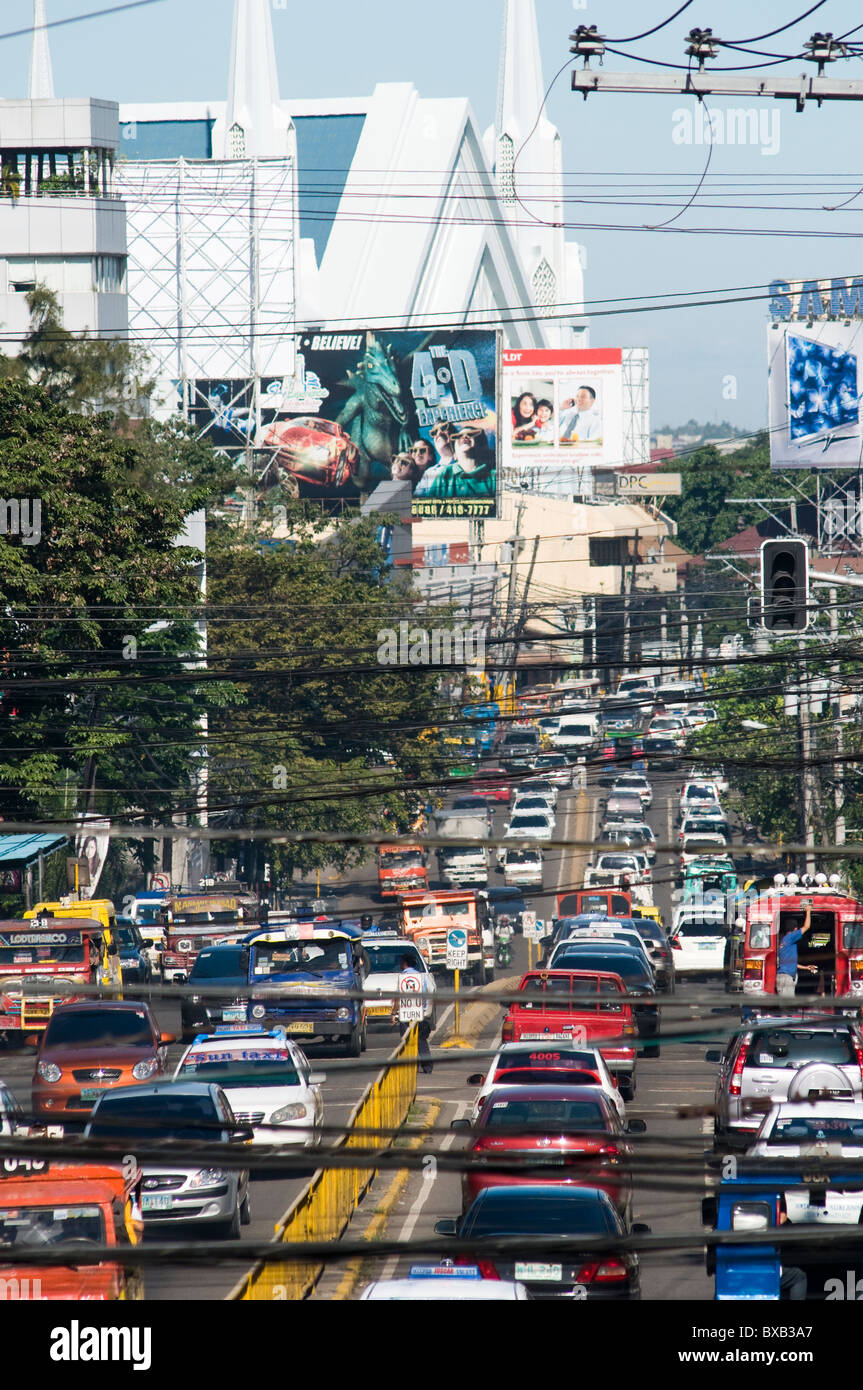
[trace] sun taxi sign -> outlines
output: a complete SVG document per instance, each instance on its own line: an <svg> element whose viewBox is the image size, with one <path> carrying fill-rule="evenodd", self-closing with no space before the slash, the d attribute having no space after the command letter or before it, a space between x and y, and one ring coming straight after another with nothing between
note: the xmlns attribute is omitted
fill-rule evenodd
<svg viewBox="0 0 863 1390"><path fill-rule="evenodd" d="M478 1266L458 1266L449 1264L441 1265L414 1265L410 1267L409 1278L432 1278L443 1277L463 1279L478 1279L482 1277Z"/></svg>

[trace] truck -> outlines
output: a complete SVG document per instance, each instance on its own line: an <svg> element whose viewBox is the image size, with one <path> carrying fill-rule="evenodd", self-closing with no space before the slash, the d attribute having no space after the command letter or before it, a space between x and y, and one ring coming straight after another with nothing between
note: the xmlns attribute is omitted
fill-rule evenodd
<svg viewBox="0 0 863 1390"><path fill-rule="evenodd" d="M377 853L379 896L383 899L397 896L402 892L426 888L428 884L425 850L421 844L380 844Z"/></svg>
<svg viewBox="0 0 863 1390"><path fill-rule="evenodd" d="M95 1264L78 1263L86 1245L117 1247L140 1244L142 1234L141 1198L142 1170L130 1155L119 1164L105 1161L65 1162L52 1158L7 1156L0 1158L0 1242L6 1250L11 1246L60 1250L69 1243L69 1265L46 1265L38 1263L5 1264L0 1285L0 1299L7 1301L28 1300L124 1300L144 1298L141 1273L107 1257Z"/></svg>
<svg viewBox="0 0 863 1390"><path fill-rule="evenodd" d="M38 917L0 922L0 1032L7 1041L23 1040L25 1036L45 1029L57 1005L86 997L86 991L76 992L76 986L122 983L120 967L115 943L100 921L79 915L56 916L45 914ZM38 995L25 987L31 983L39 986Z"/></svg>
<svg viewBox="0 0 863 1390"><path fill-rule="evenodd" d="M235 1009L237 1026L284 1027L287 1035L330 1044L350 1057L358 1057L367 1045L367 1006L362 994L369 967L359 922L323 918L310 921L274 921L244 938L249 946L249 999Z"/></svg>
<svg viewBox="0 0 863 1390"><path fill-rule="evenodd" d="M432 971L446 970L447 934L452 929L459 928L467 932L468 966L471 984L482 985L487 979L482 934L489 931L487 902L471 889L458 889L406 894L399 898L399 930L415 944Z"/></svg>
<svg viewBox="0 0 863 1390"><path fill-rule="evenodd" d="M451 848L440 847L437 852L438 874L442 882L451 887L463 887L469 885L484 887L488 884L489 850L483 842L488 838L488 816L445 812L435 816L434 829L437 835L462 841Z"/></svg>
<svg viewBox="0 0 863 1390"><path fill-rule="evenodd" d="M186 895L169 898L161 910L165 935L165 946L162 953L162 975L166 982L185 983L198 953L204 946L238 939L247 934L256 921L258 913L255 898L214 893L194 896Z"/></svg>
<svg viewBox="0 0 863 1390"><path fill-rule="evenodd" d="M747 904L742 949L742 985L744 996L776 995L778 936L785 925L801 926L807 909L811 909L811 929L798 944L798 978L796 992L798 997L846 996L858 1010L863 1004L863 904L830 884L786 884L784 875L776 875L777 880L769 892L759 895Z"/></svg>

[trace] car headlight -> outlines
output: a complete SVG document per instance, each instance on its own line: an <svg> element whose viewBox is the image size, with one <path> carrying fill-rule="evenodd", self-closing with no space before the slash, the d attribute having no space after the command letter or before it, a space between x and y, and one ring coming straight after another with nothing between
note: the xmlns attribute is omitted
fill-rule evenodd
<svg viewBox="0 0 863 1390"><path fill-rule="evenodd" d="M251 1012L253 1018L259 1019L265 1017L266 1013L266 1007L261 1004L257 1004L252 1007Z"/></svg>
<svg viewBox="0 0 863 1390"><path fill-rule="evenodd" d="M347 1007L340 1007L337 1011L337 1018L341 1020L349 1019L351 1015L351 1010Z"/></svg>
<svg viewBox="0 0 863 1390"><path fill-rule="evenodd" d="M301 1120L307 1118L308 1112L307 1107L301 1103L291 1103L272 1113L270 1117L270 1123L279 1124L295 1120Z"/></svg>
<svg viewBox="0 0 863 1390"><path fill-rule="evenodd" d="M219 1168L208 1168L198 1172L189 1180L189 1187L196 1189L221 1185L227 1180L228 1174L226 1170Z"/></svg>
<svg viewBox="0 0 863 1390"><path fill-rule="evenodd" d="M132 1069L132 1076L137 1080L144 1081L150 1078L158 1069L158 1062L154 1057L137 1063Z"/></svg>
<svg viewBox="0 0 863 1390"><path fill-rule="evenodd" d="M49 1083L54 1083L60 1080L62 1074L61 1070L56 1064L41 1062L37 1066L37 1074L45 1081Z"/></svg>
<svg viewBox="0 0 863 1390"><path fill-rule="evenodd" d="M196 1005L201 1003L201 996L193 995L189 997L188 1002L192 1004Z"/></svg>

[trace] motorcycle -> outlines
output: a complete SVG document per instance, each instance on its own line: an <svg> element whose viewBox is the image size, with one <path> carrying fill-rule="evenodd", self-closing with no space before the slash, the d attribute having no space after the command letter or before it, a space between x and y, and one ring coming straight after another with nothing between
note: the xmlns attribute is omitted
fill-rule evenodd
<svg viewBox="0 0 863 1390"><path fill-rule="evenodd" d="M512 930L508 923L503 925L499 925L496 934L496 964L506 967L510 965L512 957L511 946Z"/></svg>

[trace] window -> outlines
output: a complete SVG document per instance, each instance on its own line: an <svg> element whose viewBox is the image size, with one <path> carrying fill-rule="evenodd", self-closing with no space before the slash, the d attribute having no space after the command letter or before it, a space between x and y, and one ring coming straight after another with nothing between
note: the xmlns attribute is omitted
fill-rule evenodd
<svg viewBox="0 0 863 1390"><path fill-rule="evenodd" d="M93 263L93 285L98 293L123 293L125 289L125 258L118 256L96 256Z"/></svg>
<svg viewBox="0 0 863 1390"><path fill-rule="evenodd" d="M234 123L228 133L228 158L237 159L245 157L246 153L246 148L245 133L242 127L239 123Z"/></svg>
<svg viewBox="0 0 863 1390"><path fill-rule="evenodd" d="M537 307L552 308L556 304L557 284L555 273L544 257L534 272L532 284L534 302Z"/></svg>
<svg viewBox="0 0 863 1390"><path fill-rule="evenodd" d="M596 566L625 565L629 560L629 543L627 537L614 537L610 538L589 538L589 565Z"/></svg>
<svg viewBox="0 0 863 1390"><path fill-rule="evenodd" d="M514 160L514 151L513 140L507 135L502 135L498 144L497 169L497 178L500 200L506 205L511 205L515 203Z"/></svg>

